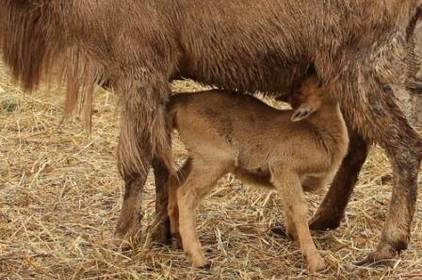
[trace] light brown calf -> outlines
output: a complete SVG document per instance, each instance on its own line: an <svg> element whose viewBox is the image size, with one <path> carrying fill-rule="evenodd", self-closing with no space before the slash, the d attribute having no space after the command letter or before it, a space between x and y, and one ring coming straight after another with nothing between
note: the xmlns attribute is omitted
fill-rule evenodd
<svg viewBox="0 0 422 280"><path fill-rule="evenodd" d="M178 172L180 183L176 178L172 178L169 185L169 212L172 232L176 237L180 234L184 250L191 259L193 266L202 267L207 265L195 228L195 209L200 201L213 187L219 178L230 171L243 179L276 188L284 201L285 223L288 234L297 239L306 258L310 271L318 271L325 267L324 261L317 250L310 233L307 218L307 206L303 191L313 190L330 183L347 151L348 145L347 130L338 104L326 94L327 89L320 85L314 76L306 80L293 96L290 102L294 110L277 110L252 97L227 93L223 94L216 90L199 93L178 95L171 98L169 109L172 127L178 129L180 136L188 151L189 157L183 167Z"/></svg>

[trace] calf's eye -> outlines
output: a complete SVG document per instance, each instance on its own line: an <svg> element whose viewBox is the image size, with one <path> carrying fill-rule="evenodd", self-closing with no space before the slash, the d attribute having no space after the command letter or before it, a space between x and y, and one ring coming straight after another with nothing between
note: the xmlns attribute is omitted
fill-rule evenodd
<svg viewBox="0 0 422 280"><path fill-rule="evenodd" d="M393 93L393 91L390 85L384 85L383 87L383 91L386 93L391 94Z"/></svg>

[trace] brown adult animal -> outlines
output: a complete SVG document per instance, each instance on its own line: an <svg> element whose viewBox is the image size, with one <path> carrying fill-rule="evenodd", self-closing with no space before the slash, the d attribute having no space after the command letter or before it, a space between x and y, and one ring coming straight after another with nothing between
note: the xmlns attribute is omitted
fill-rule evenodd
<svg viewBox="0 0 422 280"><path fill-rule="evenodd" d="M251 180L266 187L274 187L283 199L286 229L290 236L299 241L300 246L306 258L310 271L314 272L325 268L325 264L312 239L307 220L307 205L302 189L306 191L317 189L331 182L348 149L348 139L347 128L338 104L327 92L325 86L320 86L316 77L312 76L304 81L302 86L293 94L291 102L294 110L277 110L252 97L236 95L215 90L206 92L176 95L171 98L169 104L169 121L178 132L188 151L188 159L176 176L171 179L169 189L169 215L173 234L181 237L184 250L191 259L194 267L202 267L207 265L195 227L195 209L203 197L208 194L218 180L225 174L230 172L245 180ZM180 186L177 177L185 179Z"/></svg>
<svg viewBox="0 0 422 280"><path fill-rule="evenodd" d="M0 43L5 62L9 65L13 74L26 90L35 89L43 77L51 77L51 69L63 68L63 79L68 83L67 108L71 109L79 98L92 103L92 84L101 83L98 77L105 77L120 97L121 109L121 130L118 151L119 169L125 182L124 200L116 231L119 237L135 240L139 239L141 212L141 190L150 166L154 167L157 184L157 210L162 213L166 207L165 183L170 163L170 142L165 125L165 106L170 91L168 81L181 76L230 90L276 92L288 91L292 83L302 80L307 64L314 63L319 77L325 82L334 82L333 94L337 96L351 130L350 151L325 200L311 224L313 228L335 227L339 224L370 142L379 143L386 151L394 167L395 183L390 209L379 245L369 261L391 256L407 247L416 201L416 181L421 155L421 140L407 122L391 94L383 93L383 85L395 82L401 87L407 86L399 76L405 72L410 87L415 72L413 50L413 29L418 17L419 0L335 0L331 1L305 0L290 1L222 0L205 1L185 0L128 0L106 1L62 0L2 0L0 8ZM168 220L164 215L161 229L163 241L168 239Z"/></svg>

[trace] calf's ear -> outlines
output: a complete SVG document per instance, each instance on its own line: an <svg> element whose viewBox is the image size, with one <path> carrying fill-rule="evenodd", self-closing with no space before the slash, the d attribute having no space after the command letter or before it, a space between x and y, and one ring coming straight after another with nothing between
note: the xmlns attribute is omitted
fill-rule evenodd
<svg viewBox="0 0 422 280"><path fill-rule="evenodd" d="M406 87L411 93L412 94L422 94L422 82L420 81L410 81L412 82L407 82Z"/></svg>
<svg viewBox="0 0 422 280"><path fill-rule="evenodd" d="M301 121L307 118L313 113L315 112L315 109L307 104L302 104L295 110L293 112L290 119L292 122L296 122Z"/></svg>

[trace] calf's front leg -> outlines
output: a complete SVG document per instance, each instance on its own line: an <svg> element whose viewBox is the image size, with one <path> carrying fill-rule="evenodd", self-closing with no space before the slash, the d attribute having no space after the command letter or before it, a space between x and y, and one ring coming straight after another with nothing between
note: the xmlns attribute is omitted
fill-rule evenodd
<svg viewBox="0 0 422 280"><path fill-rule="evenodd" d="M301 249L306 259L310 271L314 272L322 270L325 268L325 263L323 259L320 255L312 239L307 219L307 205L300 181L299 177L293 172L280 168L274 168L271 170L272 182L281 196L283 200L287 220L293 223Z"/></svg>

